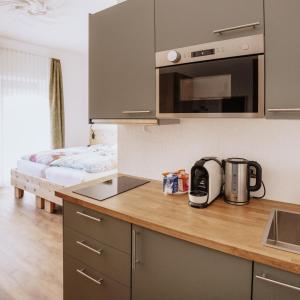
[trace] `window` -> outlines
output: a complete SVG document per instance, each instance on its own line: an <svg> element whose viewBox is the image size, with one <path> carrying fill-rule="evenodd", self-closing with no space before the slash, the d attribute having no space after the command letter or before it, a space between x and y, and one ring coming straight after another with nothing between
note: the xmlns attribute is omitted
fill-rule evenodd
<svg viewBox="0 0 300 300"><path fill-rule="evenodd" d="M0 186L9 185L10 173L10 169L16 167L17 160L23 155L51 148L50 147L50 119L48 89L49 81L49 58L36 55L15 50L0 48L0 171Z"/></svg>

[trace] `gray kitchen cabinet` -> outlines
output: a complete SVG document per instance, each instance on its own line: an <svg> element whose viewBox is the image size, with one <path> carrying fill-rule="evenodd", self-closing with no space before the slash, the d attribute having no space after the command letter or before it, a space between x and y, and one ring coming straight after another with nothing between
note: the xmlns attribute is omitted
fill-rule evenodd
<svg viewBox="0 0 300 300"><path fill-rule="evenodd" d="M253 289L253 300L300 300L300 276L295 274L280 270L267 266L255 263L254 264Z"/></svg>
<svg viewBox="0 0 300 300"><path fill-rule="evenodd" d="M285 1L279 0L265 0L265 49L266 53L265 57L266 67L266 114L267 118L277 118L281 119L300 118L300 96L299 92L300 82L300 59L299 61L300 49L299 31L300 23L299 15L300 7L300 0L294 0Z"/></svg>
<svg viewBox="0 0 300 300"><path fill-rule="evenodd" d="M252 262L202 247L152 231L137 226L133 226L132 239L133 243L132 248L132 300L181 300L185 299L194 300L251 300Z"/></svg>
<svg viewBox="0 0 300 300"><path fill-rule="evenodd" d="M94 269L90 266L85 264L71 256L64 254L63 258L64 260L64 300L130 300L130 288L121 284L102 273Z"/></svg>
<svg viewBox="0 0 300 300"><path fill-rule="evenodd" d="M131 224L80 206L64 201L63 229L63 241L64 263L63 269L64 285L64 300L98 299L105 300L110 300L114 299L123 300L130 300L131 286Z"/></svg>
<svg viewBox="0 0 300 300"><path fill-rule="evenodd" d="M160 51L183 47L225 39L238 37L248 35L263 33L264 27L263 0L170 0L156 0L156 6L155 10L156 18L156 51ZM229 31L219 34L213 33L216 30L255 23L261 23L254 28L250 27Z"/></svg>
<svg viewBox="0 0 300 300"><path fill-rule="evenodd" d="M64 202L64 225L86 236L88 236L105 244L120 250L126 253L130 254L131 250L131 226L130 224L101 213L67 202ZM96 220L102 220L99 222Z"/></svg>
<svg viewBox="0 0 300 300"><path fill-rule="evenodd" d="M90 15L89 22L89 119L150 119L155 118L155 90L154 19L154 0L130 0L117 5L95 14Z"/></svg>

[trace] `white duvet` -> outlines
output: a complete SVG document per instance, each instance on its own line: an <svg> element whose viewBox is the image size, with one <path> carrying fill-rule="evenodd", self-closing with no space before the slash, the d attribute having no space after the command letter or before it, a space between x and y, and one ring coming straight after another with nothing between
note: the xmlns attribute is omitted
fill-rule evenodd
<svg viewBox="0 0 300 300"><path fill-rule="evenodd" d="M69 168L71 168L79 170L83 170L89 173L97 173L102 172L116 168L117 163L116 162L116 158L114 154L110 153L102 154L104 153L90 152L85 152L87 153L82 153L75 155L63 157L57 160L53 161L50 165L51 166Z"/></svg>
<svg viewBox="0 0 300 300"><path fill-rule="evenodd" d="M56 167L69 168L84 171L88 173L99 173L114 169L116 168L117 164L117 147L114 145L94 145L89 147L83 147L62 149L47 151L42 152L24 156L23 159L30 161L34 163L39 163L43 165L47 165L49 167Z"/></svg>

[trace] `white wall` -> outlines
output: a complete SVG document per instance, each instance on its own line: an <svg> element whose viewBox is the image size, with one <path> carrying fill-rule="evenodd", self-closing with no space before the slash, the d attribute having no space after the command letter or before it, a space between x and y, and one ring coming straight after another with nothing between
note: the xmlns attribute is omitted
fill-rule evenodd
<svg viewBox="0 0 300 300"><path fill-rule="evenodd" d="M4 47L16 49L40 55L57 58L61 60L63 76L65 107L66 146L71 146L84 145L88 144L89 139L88 114L88 68L87 55L79 53L57 49L52 49L13 40L4 37L0 37L0 47Z"/></svg>
<svg viewBox="0 0 300 300"><path fill-rule="evenodd" d="M116 145L117 145L117 141L118 131L117 125L94 124L92 128L92 131L93 129L95 135L95 139L92 139L91 133L90 138L90 144L94 144L93 145L97 144Z"/></svg>
<svg viewBox="0 0 300 300"><path fill-rule="evenodd" d="M119 156L119 172L128 174L147 177L153 179L161 179L161 173L166 170L170 171L182 168L190 169L195 161L205 156L217 156L221 158L240 157L258 161L263 167L263 177L267 190L266 198L288 202L300 203L300 121L294 120L237 119L199 119L197 120L183 120L181 124L156 127L146 127L146 133L142 126L119 126L118 140Z"/></svg>

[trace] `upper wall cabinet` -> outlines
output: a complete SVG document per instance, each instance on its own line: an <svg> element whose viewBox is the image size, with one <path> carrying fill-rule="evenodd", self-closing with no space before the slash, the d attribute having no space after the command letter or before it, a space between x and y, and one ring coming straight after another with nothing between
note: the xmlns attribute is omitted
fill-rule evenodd
<svg viewBox="0 0 300 300"><path fill-rule="evenodd" d="M225 39L233 38L248 35L263 33L263 0L169 0L156 0L156 51L160 51L183 47ZM255 26L247 26L250 24L258 24ZM214 31L225 30L222 32L214 32Z"/></svg>
<svg viewBox="0 0 300 300"><path fill-rule="evenodd" d="M155 91L154 18L154 0L130 0L90 16L89 32L89 119L150 119L155 118Z"/></svg>
<svg viewBox="0 0 300 300"><path fill-rule="evenodd" d="M285 1L279 0L265 0L265 15L266 53L265 57L266 65L266 112L267 118L289 119L290 118L300 118L300 95L299 91L300 83L300 44L299 35L300 21L299 17L300 7L300 0L294 0Z"/></svg>

